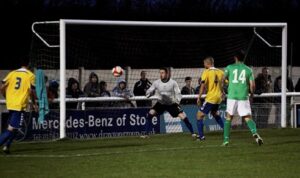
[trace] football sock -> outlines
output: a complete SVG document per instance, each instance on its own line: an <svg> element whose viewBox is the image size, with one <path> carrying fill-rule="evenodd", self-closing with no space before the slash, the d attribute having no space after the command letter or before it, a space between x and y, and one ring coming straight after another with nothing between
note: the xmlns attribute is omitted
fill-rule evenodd
<svg viewBox="0 0 300 178"><path fill-rule="evenodd" d="M217 115L214 117L216 121L223 130L224 128L224 124L222 118L218 115Z"/></svg>
<svg viewBox="0 0 300 178"><path fill-rule="evenodd" d="M192 134L194 133L192 125L187 117L186 116L183 120L185 124L189 130Z"/></svg>
<svg viewBox="0 0 300 178"><path fill-rule="evenodd" d="M149 114L148 113L146 117L145 130L147 135L149 135L150 129L151 131L152 121L153 115Z"/></svg>
<svg viewBox="0 0 300 178"><path fill-rule="evenodd" d="M13 133L8 139L5 143L4 145L8 147L9 148L13 141L16 135L16 134L15 130Z"/></svg>
<svg viewBox="0 0 300 178"><path fill-rule="evenodd" d="M228 142L229 140L230 132L231 124L231 120L225 120L224 131L224 142Z"/></svg>
<svg viewBox="0 0 300 178"><path fill-rule="evenodd" d="M200 138L204 136L204 134L203 130L204 124L203 119L199 119L201 120L197 120L198 133Z"/></svg>
<svg viewBox="0 0 300 178"><path fill-rule="evenodd" d="M247 120L249 121L246 121L248 127L252 134L256 134L257 132L256 126L255 122L251 119Z"/></svg>
<svg viewBox="0 0 300 178"><path fill-rule="evenodd" d="M13 134L14 133L8 130L4 131L0 136L0 146L2 146Z"/></svg>

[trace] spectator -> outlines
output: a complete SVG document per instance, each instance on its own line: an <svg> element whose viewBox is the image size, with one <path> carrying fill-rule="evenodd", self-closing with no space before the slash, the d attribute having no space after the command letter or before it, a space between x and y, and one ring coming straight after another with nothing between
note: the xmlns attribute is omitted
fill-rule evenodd
<svg viewBox="0 0 300 178"><path fill-rule="evenodd" d="M201 85L201 78L199 78L198 81L198 85L195 90L195 94L199 94L200 89Z"/></svg>
<svg viewBox="0 0 300 178"><path fill-rule="evenodd" d="M58 103L54 103L54 101L53 103L54 99L58 98L58 93L59 85L57 81L53 80L51 81L49 81L49 85L47 89L47 94L49 102L49 108L52 109L56 109L60 108L58 107Z"/></svg>
<svg viewBox="0 0 300 178"><path fill-rule="evenodd" d="M266 67L265 66L262 70L262 73L258 74L257 78L255 80L256 89L256 93L260 94L263 93L267 93L271 92L272 88L271 87L272 84L271 75L269 75L269 69Z"/></svg>
<svg viewBox="0 0 300 178"><path fill-rule="evenodd" d="M111 95L109 91L107 89L107 83L105 81L101 81L99 84L100 88L100 97L110 97ZM101 107L107 107L111 106L111 102L107 101L103 102L102 102L98 105Z"/></svg>
<svg viewBox="0 0 300 178"><path fill-rule="evenodd" d="M191 86L192 80L192 78L188 76L188 77L185 78L185 81L186 85L182 88L181 93L183 95L190 95L195 94L195 89ZM196 100L194 99L182 99L181 102L181 104L195 104L196 102Z"/></svg>
<svg viewBox="0 0 300 178"><path fill-rule="evenodd" d="M89 77L89 82L85 85L84 90L85 95L88 97L100 97L100 90L99 81L98 77L96 73L92 72ZM86 107L95 107L99 106L99 102L86 102Z"/></svg>
<svg viewBox="0 0 300 178"><path fill-rule="evenodd" d="M125 80L121 80L118 84L113 90L113 95L117 97L121 97L125 99L127 101L124 101L116 102L115 106L120 107L134 107L134 106L130 100L129 99L129 98L134 96L130 90L128 89L127 88L127 84Z"/></svg>
<svg viewBox="0 0 300 178"><path fill-rule="evenodd" d="M107 89L107 83L104 81L102 81L99 83L100 87L100 96L103 97L109 97L112 95L110 93Z"/></svg>
<svg viewBox="0 0 300 178"><path fill-rule="evenodd" d="M85 85L84 90L85 95L89 97L99 97L100 95L100 88L97 74L93 72L92 72L89 77L89 82Z"/></svg>
<svg viewBox="0 0 300 178"><path fill-rule="evenodd" d="M84 95L84 93L80 90L79 86L79 82L74 78L69 78L68 83L67 90L66 88L66 93L67 97L72 98L76 98L83 97ZM70 109L77 109L77 104L79 103L67 103L67 108Z"/></svg>
<svg viewBox="0 0 300 178"><path fill-rule="evenodd" d="M272 99L267 97L263 98L256 98L254 101L254 114L257 125L258 123L258 128L263 128L267 127L269 117L272 105ZM262 72L256 77L255 82L256 88L255 93L259 94L264 93L268 93L272 92L272 82L271 77L269 74L269 70L267 67L263 67L265 68L262 68Z"/></svg>
<svg viewBox="0 0 300 178"><path fill-rule="evenodd" d="M54 98L58 98L58 93L59 85L57 81L55 80L51 80L50 82L49 80L48 93L49 98L53 98L54 100Z"/></svg>
<svg viewBox="0 0 300 178"><path fill-rule="evenodd" d="M134 91L133 91L135 96L145 96L146 92L150 87L152 84L146 77L146 72L144 71L142 71L140 75L141 77L139 81L135 83L134 87ZM150 107L152 104L152 102L150 101L136 101L137 106L140 107Z"/></svg>
<svg viewBox="0 0 300 178"><path fill-rule="evenodd" d="M79 86L79 82L74 78L70 78L68 81L67 91L66 94L68 97L75 98L83 97L84 95L84 93L80 90Z"/></svg>
<svg viewBox="0 0 300 178"><path fill-rule="evenodd" d="M275 123L278 125L276 126L280 126L281 114L281 97L277 97L275 98L276 108L276 118ZM275 80L274 87L274 92L278 93L282 91L282 76L278 76ZM287 77L286 90L288 92L293 92L294 90L294 88L292 80L290 77ZM287 104L291 102L291 97L287 97ZM288 121L287 119L287 123L291 123ZM287 117L288 119L291 117ZM289 112L286 113L289 114Z"/></svg>
<svg viewBox="0 0 300 178"><path fill-rule="evenodd" d="M295 87L295 91L298 92L300 92L300 78L299 78Z"/></svg>
<svg viewBox="0 0 300 178"><path fill-rule="evenodd" d="M283 77L279 76L275 79L274 90L274 92L281 92L282 87L281 86L281 78ZM292 80L290 77L287 77L287 81L286 85L287 89L286 87L287 92L293 92L294 90L294 88Z"/></svg>

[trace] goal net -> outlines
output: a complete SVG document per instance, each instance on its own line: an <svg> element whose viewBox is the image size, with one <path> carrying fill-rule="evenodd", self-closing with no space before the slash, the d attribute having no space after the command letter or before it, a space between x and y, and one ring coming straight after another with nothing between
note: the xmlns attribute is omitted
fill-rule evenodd
<svg viewBox="0 0 300 178"><path fill-rule="evenodd" d="M143 96L143 92L154 80L159 79L159 67L169 67L172 77L183 91L182 107L196 130L196 115L198 108L196 104L196 100L200 78L203 69L203 59L208 56L212 56L215 60L215 67L222 69L234 62L233 57L236 52L242 50L246 51L246 58L245 63L253 69L258 87L256 93L260 95L256 97L252 106L253 117L259 128L276 127L285 126L285 120L281 119L282 102L285 103L285 116L289 116L290 111L288 101L282 100L281 95L274 92L282 92L275 87L281 87L282 64L286 65L286 53L281 52L286 50L284 46L286 42L282 40L282 31L286 24L245 24L205 23L147 22L81 21L65 21L34 23L31 52L31 65L36 68L43 68L48 79L47 85L49 89L48 94L50 101L50 112L43 124L38 124L35 116L31 120L31 138L36 139L51 139L68 137L73 138L87 138L138 135L144 131L145 118L149 109L156 101L155 97L148 99ZM152 133L170 133L187 131L183 123L177 118L172 118L168 112L154 118ZM206 131L222 131L210 114L205 120ZM115 66L120 66L125 70L120 77L114 77L111 70ZM233 122L233 128L245 128L243 121L237 118ZM139 83L142 73L145 73L147 79L150 83L146 85ZM220 107L219 113L224 119L226 106L224 101Z"/></svg>

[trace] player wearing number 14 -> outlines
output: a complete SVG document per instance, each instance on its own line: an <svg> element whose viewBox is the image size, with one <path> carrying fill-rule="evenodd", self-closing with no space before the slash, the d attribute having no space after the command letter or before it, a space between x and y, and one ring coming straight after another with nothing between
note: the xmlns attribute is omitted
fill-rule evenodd
<svg viewBox="0 0 300 178"><path fill-rule="evenodd" d="M246 122L255 140L259 145L263 144L263 141L259 135L258 135L255 122L251 119L251 108L249 98L249 89L250 91L250 97L252 98L255 87L254 79L252 69L245 65L243 62L245 56L243 52L238 52L234 57L235 63L226 67L224 75L229 81L227 101L227 117L224 126L224 140L223 145L226 146L229 144L229 135L231 124L231 120L233 119L233 115L237 112Z"/></svg>

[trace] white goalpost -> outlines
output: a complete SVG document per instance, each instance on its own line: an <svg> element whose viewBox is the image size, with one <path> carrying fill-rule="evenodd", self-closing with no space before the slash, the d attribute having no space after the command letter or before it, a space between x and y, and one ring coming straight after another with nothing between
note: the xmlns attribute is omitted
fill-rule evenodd
<svg viewBox="0 0 300 178"><path fill-rule="evenodd" d="M49 47L59 47L60 57L59 63L60 85L60 94L59 98L60 108L60 133L59 135L61 139L66 138L66 102L91 101L120 101L124 99L113 97L89 98L80 98L76 99L66 98L66 51L67 47L66 42L66 25L86 25L109 26L123 26L164 27L231 27L243 28L244 27L276 27L282 29L281 38L281 45L275 47L281 47L281 73L282 79L281 83L282 87L282 93L274 93L264 94L254 97L262 97L281 96L281 127L283 128L287 127L287 118L286 112L287 96L299 96L300 94L295 92L287 93L286 89L287 77L287 23L238 23L216 22L210 22L212 23L204 22L165 22L143 21L117 21L95 20L80 20L66 19L62 19L58 21L44 22L39 22L33 23L32 28L33 33L45 43ZM45 23L55 23L59 24L59 45L48 44L35 30L35 25ZM135 97L129 99L131 100L155 100L155 97L149 98L138 96L140 97ZM186 95L182 98L196 98L198 95ZM264 40L262 36L258 36L262 40ZM266 40L263 42L267 42Z"/></svg>

